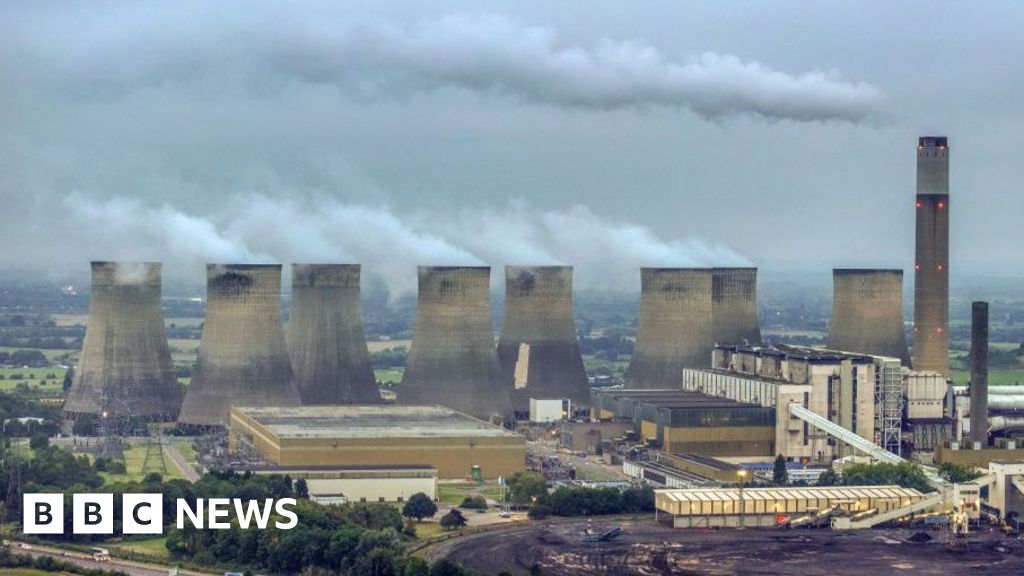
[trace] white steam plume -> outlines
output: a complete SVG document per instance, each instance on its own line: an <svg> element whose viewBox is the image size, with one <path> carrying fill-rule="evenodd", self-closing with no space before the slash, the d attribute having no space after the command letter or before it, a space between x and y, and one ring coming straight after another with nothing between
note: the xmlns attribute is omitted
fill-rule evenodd
<svg viewBox="0 0 1024 576"><path fill-rule="evenodd" d="M53 73L73 91L88 94L84 87L97 86L102 97L173 86L200 86L204 91L230 84L259 94L287 91L293 83L330 86L351 97L369 101L454 89L481 95L505 95L533 104L582 109L615 109L652 106L686 109L713 120L740 115L804 122L836 120L857 123L876 118L884 94L871 84L846 81L834 70L787 73L756 61L714 52L696 52L679 60L642 41L601 39L588 46L562 42L553 28L526 24L504 15L451 15L406 25L379 19L330 16L303 17L269 8L227 18L198 8L191 18L154 9L136 15L130 28L118 29L103 25L75 27L76 42L54 42L52 38L27 39L40 62L57 62ZM139 45L153 47L139 52Z"/></svg>
<svg viewBox="0 0 1024 576"><path fill-rule="evenodd" d="M79 255L81 245L90 248L81 258L104 260L165 260L165 282L173 273L194 281L201 277L204 263L313 262L362 263L366 274L383 276L397 292L415 289L416 265L492 265L494 282L502 279L501 265L562 264L575 266L578 286L602 288L637 288L640 266L742 266L750 263L730 250L694 239L666 241L642 226L603 219L584 206L535 214L519 202L500 212L468 211L455 215L421 214L419 218L402 219L386 207L347 204L329 198L305 203L256 195L236 197L224 214L197 216L167 205L153 208L127 199L95 200L76 193L64 200L77 234L69 234L64 252ZM431 223L428 228L411 224L412 220Z"/></svg>

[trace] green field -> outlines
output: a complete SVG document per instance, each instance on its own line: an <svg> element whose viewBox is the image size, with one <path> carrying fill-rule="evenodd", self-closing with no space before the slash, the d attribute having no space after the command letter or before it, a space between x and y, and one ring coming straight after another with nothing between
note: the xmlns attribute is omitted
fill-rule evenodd
<svg viewBox="0 0 1024 576"><path fill-rule="evenodd" d="M396 368L392 369L374 369L376 379L381 382L388 383L400 383L404 370L401 368Z"/></svg>
<svg viewBox="0 0 1024 576"><path fill-rule="evenodd" d="M72 359L76 358L79 352L79 349L37 349L42 353L51 361L58 364L57 359L70 354ZM0 347L0 351L11 352L19 350L30 350L34 348L18 347Z"/></svg>
<svg viewBox="0 0 1024 576"><path fill-rule="evenodd" d="M477 495L481 495L487 498L496 500L500 498L501 489L496 482L491 482L479 484L467 482L465 483L438 483L438 491L439 507L448 506L456 506L462 503L467 496Z"/></svg>
<svg viewBox="0 0 1024 576"><path fill-rule="evenodd" d="M1024 369L1013 369L1009 370L990 370L988 379L989 385L1012 385L1019 384L1024 386ZM965 370L951 370L950 375L955 385L968 385L970 378L970 372Z"/></svg>
<svg viewBox="0 0 1024 576"><path fill-rule="evenodd" d="M169 442L175 447L185 460L189 464L194 466L197 462L196 452L192 440L173 439Z"/></svg>
<svg viewBox="0 0 1024 576"><path fill-rule="evenodd" d="M50 396L62 394L63 388L63 381L66 369L57 366L53 366L45 368L0 368L0 391L9 392L14 390L20 382L29 386L31 390L36 390L42 395ZM45 380L45 384L40 385L40 380ZM21 376L17 379L12 379L12 376Z"/></svg>
<svg viewBox="0 0 1024 576"><path fill-rule="evenodd" d="M112 474L105 472L99 473L107 484L119 482L134 481L141 481L148 473L159 472L165 480L174 479L184 479L183 475L166 454L163 456L168 471L164 472L158 469L159 460L155 465L152 460L147 470L142 470L147 448L143 445L137 445L125 450L124 455L127 470L127 474Z"/></svg>
<svg viewBox="0 0 1024 576"><path fill-rule="evenodd" d="M170 554L165 546L166 537L159 537L150 539L126 541L109 547L112 549L124 553L129 556L139 555L161 560L166 560L170 558Z"/></svg>

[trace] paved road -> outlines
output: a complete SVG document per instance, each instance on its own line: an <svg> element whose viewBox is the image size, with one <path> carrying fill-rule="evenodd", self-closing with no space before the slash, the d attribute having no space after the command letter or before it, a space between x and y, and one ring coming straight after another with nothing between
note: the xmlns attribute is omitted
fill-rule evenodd
<svg viewBox="0 0 1024 576"><path fill-rule="evenodd" d="M178 468L189 482L194 483L200 480L200 476L193 467L189 465L178 449L171 443L164 444L164 449L174 465Z"/></svg>
<svg viewBox="0 0 1024 576"><path fill-rule="evenodd" d="M44 546L33 545L28 549L21 549L16 542L13 547L15 552L30 555L34 557L47 556L79 565L87 568L100 569L123 572L132 576L167 576L171 566L130 561L114 558L107 562L96 562L91 555ZM182 569L179 573L184 576L207 576L215 573L209 572L200 572Z"/></svg>

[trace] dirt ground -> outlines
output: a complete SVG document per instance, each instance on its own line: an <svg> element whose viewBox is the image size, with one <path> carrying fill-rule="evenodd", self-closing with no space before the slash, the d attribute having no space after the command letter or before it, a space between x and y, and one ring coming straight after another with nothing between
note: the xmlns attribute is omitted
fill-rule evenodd
<svg viewBox="0 0 1024 576"><path fill-rule="evenodd" d="M920 530L906 529L835 532L830 530L722 529L673 529L650 520L617 523L594 521L593 530L600 531L619 525L625 532L615 541L597 544L580 541L587 521L548 525L530 524L498 532L478 534L446 542L430 550L426 556L431 560L444 556L467 566L490 573L506 570L519 574L538 564L542 574L550 576L700 574L720 575L733 574L804 576L825 575L947 575L951 574L992 575L1024 574L1024 542L987 529L971 534L966 552L952 552L947 546L948 539L943 532L925 532L932 540L920 544L911 540Z"/></svg>

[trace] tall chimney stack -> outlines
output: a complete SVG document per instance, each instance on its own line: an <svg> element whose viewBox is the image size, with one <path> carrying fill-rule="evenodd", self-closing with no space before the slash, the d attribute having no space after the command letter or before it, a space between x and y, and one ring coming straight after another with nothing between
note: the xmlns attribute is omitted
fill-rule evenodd
<svg viewBox="0 0 1024 576"><path fill-rule="evenodd" d="M910 361L903 327L902 290L903 270L862 269L833 269L834 292L833 305L828 344L831 349L893 357L899 359L903 365L909 367Z"/></svg>
<svg viewBox="0 0 1024 576"><path fill-rule="evenodd" d="M568 398L577 406L589 406L589 387L576 334L572 308L572 266L506 266L506 304L498 350L498 354L506 380L515 380L517 364L525 378L526 387L514 389L513 398L516 410L527 410L530 397L545 399Z"/></svg>
<svg viewBox="0 0 1024 576"><path fill-rule="evenodd" d="M988 325L989 315L987 302L972 302L971 372L970 391L970 421L971 437L974 442L980 442L984 446L988 444Z"/></svg>
<svg viewBox="0 0 1024 576"><path fill-rule="evenodd" d="M682 387L682 371L684 367L705 368L710 366L714 339L712 291L713 271L709 268L641 268L641 302L636 340L632 357L625 378L625 388L665 389Z"/></svg>
<svg viewBox="0 0 1024 576"><path fill-rule="evenodd" d="M303 404L351 404L380 403L381 399L369 357L361 315L360 294L360 265L292 264L292 301L287 340L297 387Z"/></svg>
<svg viewBox="0 0 1024 576"><path fill-rule="evenodd" d="M745 344L758 347L762 343L757 310L757 268L714 268L712 282L712 311L715 343L724 344Z"/></svg>
<svg viewBox="0 0 1024 576"><path fill-rule="evenodd" d="M933 371L948 375L948 341L949 207L949 150L946 136L920 137L917 152L916 241L915 280L915 315L913 367L917 370Z"/></svg>
<svg viewBox="0 0 1024 576"><path fill-rule="evenodd" d="M196 364L178 421L183 424L203 427L226 426L231 406L292 406L300 404L286 347L280 312L281 265L207 264L207 310Z"/></svg>
<svg viewBox="0 0 1024 576"><path fill-rule="evenodd" d="M491 323L489 267L434 267L420 266L418 270L419 282L418 302L413 338L398 395L401 404L428 405L438 404L484 419L496 416L507 417L511 411L510 391L512 383L504 378L500 368Z"/></svg>
<svg viewBox="0 0 1024 576"><path fill-rule="evenodd" d="M139 417L159 421L174 421L181 406L183 391L176 378L169 349L161 307L161 264L150 262L91 262L92 284L89 317L78 369L62 410L69 420L81 415L98 415L109 409L118 417Z"/></svg>

